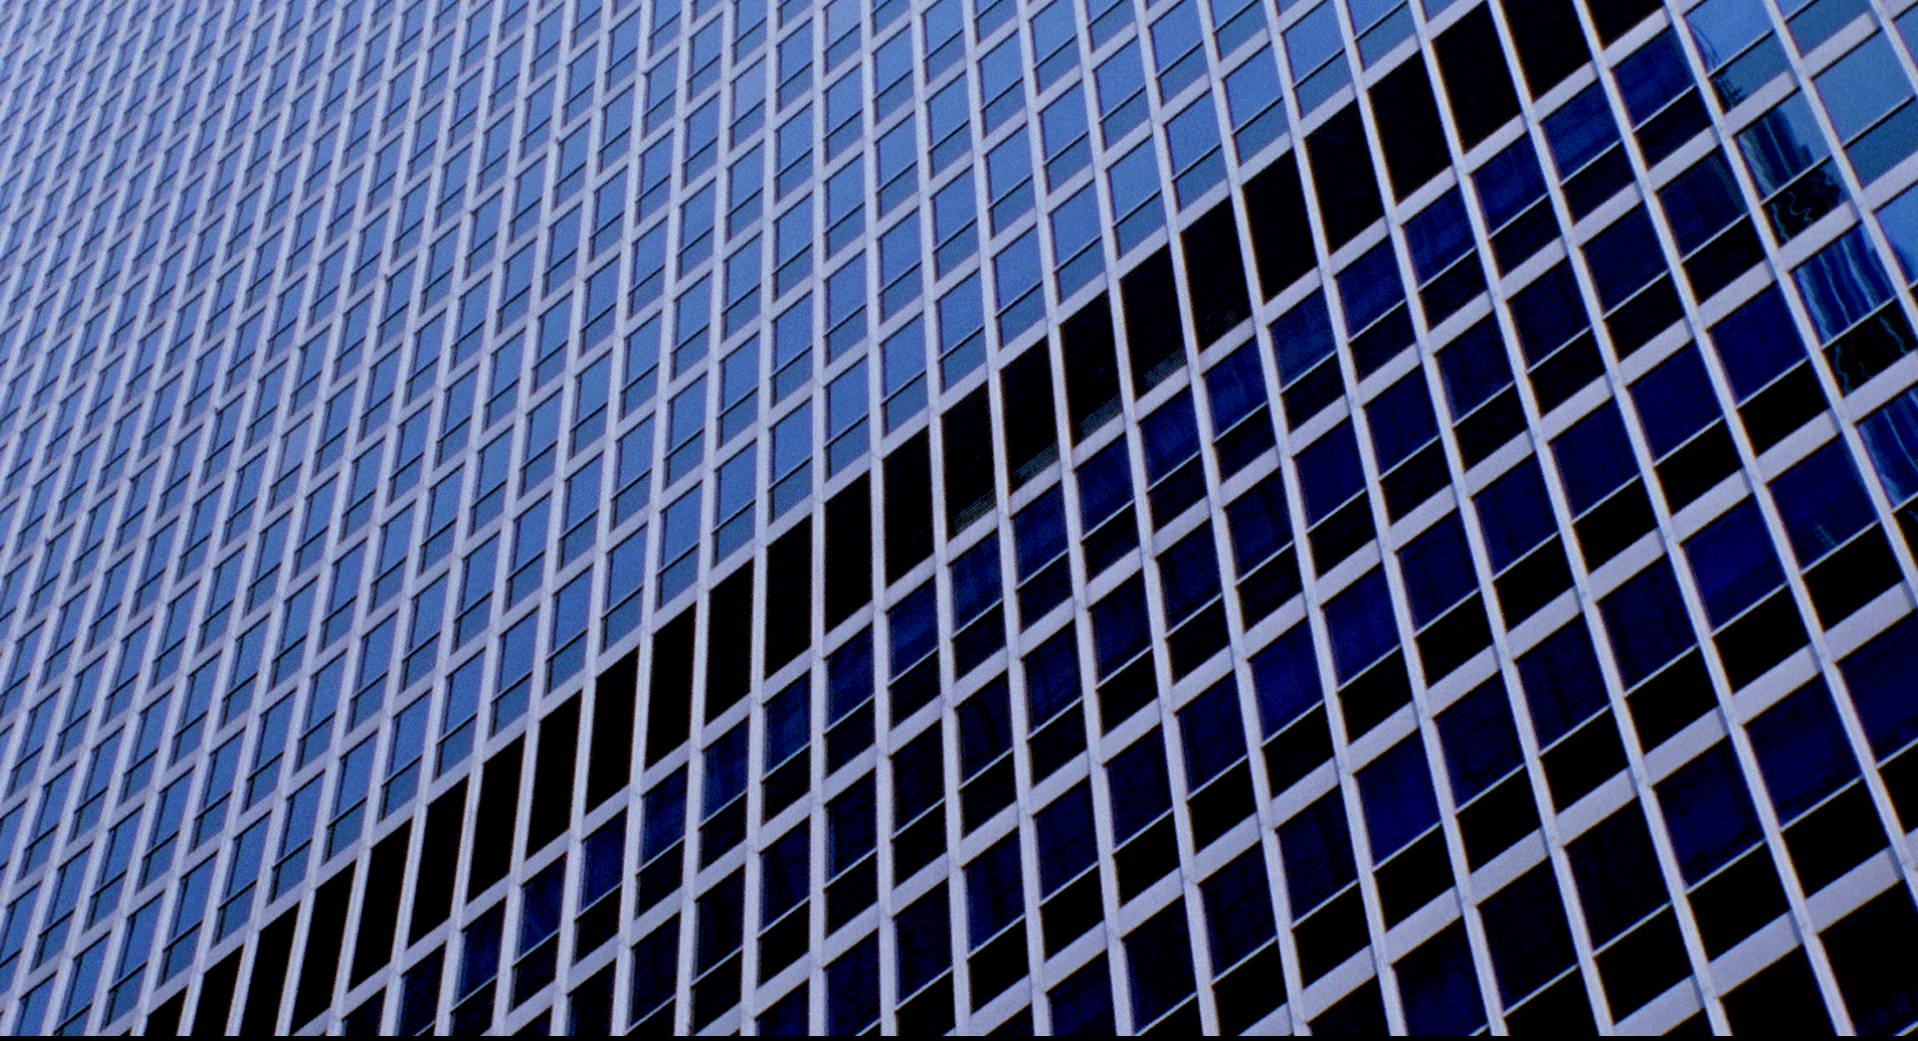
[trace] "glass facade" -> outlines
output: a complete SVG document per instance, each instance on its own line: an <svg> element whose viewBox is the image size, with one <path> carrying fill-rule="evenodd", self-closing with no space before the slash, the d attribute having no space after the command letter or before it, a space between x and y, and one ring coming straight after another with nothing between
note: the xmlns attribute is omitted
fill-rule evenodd
<svg viewBox="0 0 1918 1041"><path fill-rule="evenodd" d="M1753 1031L1778 1024L1885 1034L1915 1023L1918 872L1918 331L1918 6L1890 0L23 0L0 10L0 935L0 1028L13 1033L1197 1032Z"/></svg>

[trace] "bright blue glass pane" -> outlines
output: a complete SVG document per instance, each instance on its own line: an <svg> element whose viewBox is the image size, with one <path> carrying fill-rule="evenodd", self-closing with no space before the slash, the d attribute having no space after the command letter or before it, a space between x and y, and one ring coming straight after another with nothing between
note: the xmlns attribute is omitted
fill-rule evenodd
<svg viewBox="0 0 1918 1041"><path fill-rule="evenodd" d="M1686 14L1685 18L1709 68L1715 68L1732 58L1761 36L1770 31L1771 25L1760 0L1708 0Z"/></svg>
<svg viewBox="0 0 1918 1041"><path fill-rule="evenodd" d="M1879 209L1876 215L1895 255L1907 283L1918 282L1918 187L1907 190Z"/></svg>
<svg viewBox="0 0 1918 1041"><path fill-rule="evenodd" d="M1816 77L1818 92L1841 140L1849 140L1902 101L1912 96L1912 89L1897 61L1889 43L1883 35L1876 35L1841 58Z"/></svg>

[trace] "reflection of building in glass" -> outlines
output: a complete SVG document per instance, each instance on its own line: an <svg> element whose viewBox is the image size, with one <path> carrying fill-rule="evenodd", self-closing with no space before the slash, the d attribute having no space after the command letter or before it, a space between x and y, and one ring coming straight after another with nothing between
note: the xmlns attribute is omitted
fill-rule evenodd
<svg viewBox="0 0 1918 1041"><path fill-rule="evenodd" d="M16 1033L1205 1032L1911 1028L1918 991L1885 957L1918 941L1912 825L1918 824L1918 334L1918 111L1911 0L692 0L23 0L4 9L0 409L0 1027Z"/></svg>

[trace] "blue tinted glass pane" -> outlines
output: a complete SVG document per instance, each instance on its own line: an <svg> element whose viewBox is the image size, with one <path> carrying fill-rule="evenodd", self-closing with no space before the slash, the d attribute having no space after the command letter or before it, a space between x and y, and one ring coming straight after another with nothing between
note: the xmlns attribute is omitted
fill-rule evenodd
<svg viewBox="0 0 1918 1041"><path fill-rule="evenodd" d="M1015 516L1013 520L1016 564L1021 577L1026 577L1064 550L1066 537L1063 494L1060 487L1056 486L1042 494Z"/></svg>
<svg viewBox="0 0 1918 1041"><path fill-rule="evenodd" d="M1567 844L1567 850L1593 939L1601 944L1622 933L1670 899L1642 809L1635 802L1608 817Z"/></svg>
<svg viewBox="0 0 1918 1041"><path fill-rule="evenodd" d="M1022 912L1019 845L1015 837L994 844L966 866L968 924L970 941L976 946L994 935Z"/></svg>
<svg viewBox="0 0 1918 1041"><path fill-rule="evenodd" d="M1501 680L1495 677L1458 700L1438 716L1438 729L1455 800L1462 803L1482 791L1504 776L1521 761L1521 752L1508 695Z"/></svg>
<svg viewBox="0 0 1918 1041"><path fill-rule="evenodd" d="M1196 789L1244 757L1246 746L1236 687L1229 678L1201 694L1179 711L1179 721L1189 787Z"/></svg>
<svg viewBox="0 0 1918 1041"><path fill-rule="evenodd" d="M992 535L956 558L952 565L952 595L954 616L957 623L969 621L1000 600L1002 594L998 538Z"/></svg>
<svg viewBox="0 0 1918 1041"><path fill-rule="evenodd" d="M1636 465L1624 427L1615 404L1609 402L1575 424L1550 443L1572 512L1582 513L1637 475Z"/></svg>
<svg viewBox="0 0 1918 1041"><path fill-rule="evenodd" d="M1156 481L1195 453L1199 448L1198 431L1190 394L1184 390L1140 422L1142 440L1145 450L1148 480Z"/></svg>
<svg viewBox="0 0 1918 1041"><path fill-rule="evenodd" d="M1763 116L1738 135L1739 144L1751 168L1761 194L1768 195L1789 184L1797 175L1829 155L1829 149L1802 94L1795 94Z"/></svg>
<svg viewBox="0 0 1918 1041"><path fill-rule="evenodd" d="M1416 735L1387 751L1359 772L1358 779L1370 843L1375 860L1383 859L1404 846L1438 821L1438 810L1423 742Z"/></svg>
<svg viewBox="0 0 1918 1041"><path fill-rule="evenodd" d="M1860 423L1859 430L1872 462L1894 504L1902 503L1918 493L1918 391L1907 391Z"/></svg>
<svg viewBox="0 0 1918 1041"><path fill-rule="evenodd" d="M1655 787L1682 875L1688 884L1698 881L1758 841L1761 834L1745 783L1728 742L1722 742L1693 759Z"/></svg>
<svg viewBox="0 0 1918 1041"><path fill-rule="evenodd" d="M1091 1036L1114 1033L1115 1027L1112 992L1106 955L1101 954L1088 965L1074 972L1047 993L1054 1029L1061 1034L1073 1033Z"/></svg>
<svg viewBox="0 0 1918 1041"><path fill-rule="evenodd" d="M1561 262L1515 294L1510 303L1521 346L1528 364L1535 365L1588 326L1589 320L1569 263Z"/></svg>
<svg viewBox="0 0 1918 1041"><path fill-rule="evenodd" d="M1892 289L1886 273L1860 228L1853 228L1793 271L1794 278L1803 293L1814 324L1823 339L1829 341L1891 297Z"/></svg>
<svg viewBox="0 0 1918 1041"><path fill-rule="evenodd" d="M1423 371L1416 370L1379 394L1365 407L1373 447L1382 469L1386 469L1432 440L1437 434L1437 425Z"/></svg>
<svg viewBox="0 0 1918 1041"><path fill-rule="evenodd" d="M1455 923L1399 960L1394 967L1404 1008L1408 1032L1414 1035L1469 1035L1477 1032L1487 1021L1474 965L1474 961L1463 925ZM1427 0L1428 9L1435 5Z"/></svg>
<svg viewBox="0 0 1918 1041"><path fill-rule="evenodd" d="M1309 14L1285 31L1286 50L1296 78L1302 78L1317 68L1341 49L1342 45L1336 13L1328 2Z"/></svg>
<svg viewBox="0 0 1918 1041"><path fill-rule="evenodd" d="M1493 568L1500 571L1556 532L1556 525L1536 458L1529 458L1510 472L1496 480L1474 498Z"/></svg>
<svg viewBox="0 0 1918 1041"><path fill-rule="evenodd" d="M1606 694L1590 633L1582 619L1578 619L1555 632L1519 657L1518 664L1523 690L1540 746L1552 743L1606 706Z"/></svg>
<svg viewBox="0 0 1918 1041"><path fill-rule="evenodd" d="M1219 145L1220 140L1214 108L1209 98L1189 107L1166 122L1166 135L1169 155L1175 170L1183 171Z"/></svg>
<svg viewBox="0 0 1918 1041"><path fill-rule="evenodd" d="M1395 255L1388 240L1368 252L1338 274L1337 279L1349 332L1356 333L1370 325L1404 298L1404 291L1399 279Z"/></svg>
<svg viewBox="0 0 1918 1041"><path fill-rule="evenodd" d="M1255 344L1249 342L1206 371L1205 378L1214 430L1220 432L1228 430L1255 409L1265 404L1267 399L1263 373Z"/></svg>
<svg viewBox="0 0 1918 1041"><path fill-rule="evenodd" d="M1041 273L1041 264L1037 235L1029 233L1014 242L995 257L995 272L998 284L997 303L1000 308L1008 307L1015 299L1039 285Z"/></svg>
<svg viewBox="0 0 1918 1041"><path fill-rule="evenodd" d="M1081 687L1074 626L1067 625L1063 630L1037 647L1024 660L1026 673L1029 719L1036 721L1048 720L1079 699Z"/></svg>
<svg viewBox="0 0 1918 1041"><path fill-rule="evenodd" d="M1918 187L1905 191L1878 210L1879 221L1907 282L1918 282Z"/></svg>
<svg viewBox="0 0 1918 1041"><path fill-rule="evenodd" d="M1544 180L1533 149L1527 140L1522 139L1495 156L1473 173L1473 181L1490 227L1496 230L1545 194Z"/></svg>
<svg viewBox="0 0 1918 1041"><path fill-rule="evenodd" d="M1821 678L1791 694L1746 725L1769 794L1782 819L1787 822L1860 773L1829 692Z"/></svg>
<svg viewBox="0 0 1918 1041"><path fill-rule="evenodd" d="M1335 670L1341 684L1354 677L1397 645L1398 637L1389 591L1383 571L1375 568L1327 603L1326 612L1333 645Z"/></svg>
<svg viewBox="0 0 1918 1041"><path fill-rule="evenodd" d="M1630 390L1654 457L1662 457L1696 432L1719 417L1719 407L1697 348L1688 345L1631 385Z"/></svg>
<svg viewBox="0 0 1918 1041"><path fill-rule="evenodd" d="M1493 321L1488 318L1468 329L1439 353L1439 363L1449 405L1454 418L1461 418L1495 394L1513 384L1512 372L1504 341Z"/></svg>
<svg viewBox="0 0 1918 1041"><path fill-rule="evenodd" d="M1220 594L1221 584L1219 566L1208 524L1168 548L1159 557L1161 580L1166 600L1165 609L1170 622L1178 622Z"/></svg>
<svg viewBox="0 0 1918 1041"><path fill-rule="evenodd" d="M1408 543L1399 554L1416 625L1422 626L1436 618L1477 586L1462 523L1454 512Z"/></svg>
<svg viewBox="0 0 1918 1041"><path fill-rule="evenodd" d="M1096 860L1096 840L1090 786L1085 782L1081 782L1035 814L1035 830L1038 839L1041 881L1045 891L1050 894Z"/></svg>
<svg viewBox="0 0 1918 1041"><path fill-rule="evenodd" d="M872 634L870 628L861 631L832 653L827 662L828 711L836 721L873 695L873 657Z"/></svg>
<svg viewBox="0 0 1918 1041"><path fill-rule="evenodd" d="M1774 286L1768 288L1711 328L1711 341L1735 392L1741 400L1761 389L1778 375L1805 358L1805 349L1779 291Z"/></svg>
<svg viewBox="0 0 1918 1041"><path fill-rule="evenodd" d="M1277 71L1269 50L1262 49L1259 53L1229 74L1226 79L1226 90L1231 117L1235 128L1242 128L1250 119L1266 109L1279 99L1281 89Z"/></svg>
<svg viewBox="0 0 1918 1041"><path fill-rule="evenodd" d="M1362 31L1382 18L1397 6L1397 0L1346 0L1355 29Z"/></svg>
<svg viewBox="0 0 1918 1041"><path fill-rule="evenodd" d="M1287 513L1283 478L1275 472L1228 505L1226 511L1232 538L1235 564L1241 574L1264 561L1292 539Z"/></svg>
<svg viewBox="0 0 1918 1041"><path fill-rule="evenodd" d="M1912 96L1912 89L1898 64L1888 40L1881 34L1873 37L1841 58L1816 77L1817 88L1840 139L1849 140L1898 104Z"/></svg>
<svg viewBox="0 0 1918 1041"><path fill-rule="evenodd" d="M1331 354L1335 345L1328 311L1322 294L1316 293L1279 318L1271 328L1282 382L1289 383L1308 372L1319 362Z"/></svg>
<svg viewBox="0 0 1918 1041"><path fill-rule="evenodd" d="M1421 282L1429 280L1473 248L1473 238L1459 189L1453 188L1408 220L1405 229L1416 272Z"/></svg>
<svg viewBox="0 0 1918 1041"><path fill-rule="evenodd" d="M1171 800L1163 746L1158 731L1154 730L1120 752L1107 763L1107 772L1113 797L1115 833L1128 837L1170 808Z"/></svg>
<svg viewBox="0 0 1918 1041"><path fill-rule="evenodd" d="M1099 676L1105 677L1124 665L1149 644L1149 627L1143 583L1136 577L1119 587L1092 608L1092 618Z"/></svg>
<svg viewBox="0 0 1918 1041"><path fill-rule="evenodd" d="M1343 803L1336 792L1303 809L1279 827L1279 840L1294 915L1315 908L1336 893L1355 876L1349 830Z"/></svg>
<svg viewBox="0 0 1918 1041"><path fill-rule="evenodd" d="M1770 31L1771 26L1760 0L1709 0L1686 14L1686 19L1699 46L1708 68L1715 68L1732 58L1761 36Z"/></svg>
<svg viewBox="0 0 1918 1041"><path fill-rule="evenodd" d="M1552 156L1562 176L1569 176L1619 141L1619 133L1602 89L1594 83L1542 120Z"/></svg>
<svg viewBox="0 0 1918 1041"><path fill-rule="evenodd" d="M1301 624L1282 634L1265 648L1252 656L1251 667L1263 734L1269 736L1297 719L1299 715L1320 702L1323 690L1309 628Z"/></svg>
<svg viewBox="0 0 1918 1041"><path fill-rule="evenodd" d="M1800 566L1809 566L1873 521L1874 517L1858 476L1842 442L1833 441L1773 480L1770 486Z"/></svg>
<svg viewBox="0 0 1918 1041"><path fill-rule="evenodd" d="M1090 529L1132 502L1132 495L1130 463L1123 437L1097 453L1078 467L1077 474L1081 500L1082 522Z"/></svg>
<svg viewBox="0 0 1918 1041"><path fill-rule="evenodd" d="M1692 84L1685 62L1674 35L1668 30L1652 40L1619 63L1615 70L1615 77L1629 113L1635 125L1643 122Z"/></svg>
<svg viewBox="0 0 1918 1041"><path fill-rule="evenodd" d="M1872 752L1882 759L1908 744L1918 735L1918 699L1911 696L1918 687L1918 616L1908 616L1840 662L1840 668L1851 699L1857 710Z"/></svg>
<svg viewBox="0 0 1918 1041"><path fill-rule="evenodd" d="M1722 625L1784 583L1784 576L1756 505L1748 499L1685 541L1684 548L1713 626Z"/></svg>
<svg viewBox="0 0 1918 1041"><path fill-rule="evenodd" d="M1364 477L1351 424L1346 421L1299 452L1297 459L1308 523L1317 523L1364 488Z"/></svg>
<svg viewBox="0 0 1918 1041"><path fill-rule="evenodd" d="M1564 898L1550 864L1536 866L1481 901L1481 908L1500 996L1508 1008L1563 969L1574 965L1575 955L1564 909Z"/></svg>
<svg viewBox="0 0 1918 1041"><path fill-rule="evenodd" d="M1682 253L1690 253L1745 213L1729 167L1722 153L1715 152L1680 174L1658 192L1661 206L1669 222Z"/></svg>
<svg viewBox="0 0 1918 1041"><path fill-rule="evenodd" d="M1607 596L1599 605L1624 685L1631 688L1696 643L1669 561L1661 558Z"/></svg>
<svg viewBox="0 0 1918 1041"><path fill-rule="evenodd" d="M1208 876L1201 883L1214 966L1233 966L1277 934L1272 910L1272 887L1261 852L1255 849L1242 854Z"/></svg>
<svg viewBox="0 0 1918 1041"><path fill-rule="evenodd" d="M1608 311L1617 306L1664 270L1665 261L1648 216L1642 207L1628 214L1595 236L1583 248L1596 284L1601 307Z"/></svg>

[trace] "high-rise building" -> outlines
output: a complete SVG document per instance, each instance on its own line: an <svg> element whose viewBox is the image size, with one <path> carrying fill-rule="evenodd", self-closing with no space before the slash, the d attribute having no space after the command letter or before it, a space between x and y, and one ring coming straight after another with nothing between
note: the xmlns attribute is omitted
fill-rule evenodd
<svg viewBox="0 0 1918 1041"><path fill-rule="evenodd" d="M1883 0L13 0L0 27L0 1029L16 1033L1192 1032L1906 1030L1917 1020L1918 822L1918 312L1918 5Z"/></svg>

